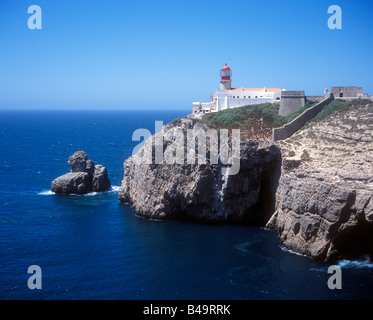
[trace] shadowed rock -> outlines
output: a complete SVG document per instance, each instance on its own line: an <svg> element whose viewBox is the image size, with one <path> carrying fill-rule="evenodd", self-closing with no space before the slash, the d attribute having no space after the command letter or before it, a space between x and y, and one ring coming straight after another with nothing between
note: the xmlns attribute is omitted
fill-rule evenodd
<svg viewBox="0 0 373 320"><path fill-rule="evenodd" d="M101 165L96 165L94 169L94 172L92 182L92 190L97 192L104 191L110 188L111 187L111 183L108 177L107 168Z"/></svg>
<svg viewBox="0 0 373 320"><path fill-rule="evenodd" d="M72 194L70 193L78 194L82 194L87 193L91 191L91 185L88 173L84 172L72 172L61 176L52 181L52 185L51 188L53 192L57 193L61 193Z"/></svg>

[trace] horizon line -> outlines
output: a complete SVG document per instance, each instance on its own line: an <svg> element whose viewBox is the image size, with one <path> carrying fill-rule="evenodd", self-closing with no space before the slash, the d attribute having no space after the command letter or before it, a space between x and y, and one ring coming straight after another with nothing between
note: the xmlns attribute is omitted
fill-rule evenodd
<svg viewBox="0 0 373 320"><path fill-rule="evenodd" d="M140 109L132 108L134 109L124 108L126 109L113 108L107 109L109 108L81 108L77 109L69 108L55 108L51 109L43 108L0 108L0 111L176 111L181 110L179 111L184 111L191 110L188 108L138 108Z"/></svg>

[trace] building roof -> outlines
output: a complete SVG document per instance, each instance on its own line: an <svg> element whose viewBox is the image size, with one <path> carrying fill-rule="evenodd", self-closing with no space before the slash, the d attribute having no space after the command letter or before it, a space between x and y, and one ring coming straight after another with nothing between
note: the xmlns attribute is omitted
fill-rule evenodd
<svg viewBox="0 0 373 320"><path fill-rule="evenodd" d="M223 65L223 68L220 70L230 70L230 67L226 65L228 64L226 62L224 67Z"/></svg>
<svg viewBox="0 0 373 320"><path fill-rule="evenodd" d="M235 88L228 91L238 92L243 91L264 91L265 89L265 92L281 92L282 90L283 89L275 88Z"/></svg>

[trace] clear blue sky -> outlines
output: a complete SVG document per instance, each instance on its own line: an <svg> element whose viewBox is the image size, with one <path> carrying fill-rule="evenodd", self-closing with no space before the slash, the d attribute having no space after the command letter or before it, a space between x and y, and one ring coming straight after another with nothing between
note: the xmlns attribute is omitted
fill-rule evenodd
<svg viewBox="0 0 373 320"><path fill-rule="evenodd" d="M373 1L312 0L228 1L191 0L155 1L138 0L134 1L118 0L95 1L81 0L0 0L0 109L26 108L31 109L91 109L190 108L193 101L209 102L209 95L218 88L220 68L227 62L232 67L234 87L278 87L290 90L305 90L308 95L321 94L326 87L342 85L362 86L367 93L373 94L372 67L373 45L372 37ZM327 28L328 7L334 4L341 6L343 13L343 30L331 30ZM43 30L30 30L27 26L28 17L27 8L34 3L42 8Z"/></svg>

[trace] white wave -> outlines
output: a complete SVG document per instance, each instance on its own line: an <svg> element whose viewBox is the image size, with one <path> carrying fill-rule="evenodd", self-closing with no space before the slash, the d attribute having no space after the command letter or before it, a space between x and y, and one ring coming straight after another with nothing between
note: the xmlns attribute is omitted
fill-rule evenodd
<svg viewBox="0 0 373 320"><path fill-rule="evenodd" d="M94 196L102 194L111 193L116 193L120 191L121 186L112 186L111 188L105 191L101 192L90 192L86 194L83 194L83 196Z"/></svg>
<svg viewBox="0 0 373 320"><path fill-rule="evenodd" d="M46 191L39 192L38 195L54 195L55 193L50 190L44 190Z"/></svg>
<svg viewBox="0 0 373 320"><path fill-rule="evenodd" d="M121 186L112 186L111 188L102 192L91 192L81 195L84 196L96 196L102 194L112 193L116 193L120 191ZM75 194L70 194L73 195L77 195Z"/></svg>
<svg viewBox="0 0 373 320"><path fill-rule="evenodd" d="M357 260L342 260L338 262L334 263L343 269L344 268L354 268L358 269L367 268L373 268L373 263L370 259L369 256L365 256L361 258L363 259ZM327 272L329 266L325 267L317 268L310 268L311 271L323 272Z"/></svg>
<svg viewBox="0 0 373 320"><path fill-rule="evenodd" d="M340 266L342 268L373 268L373 263L370 259L369 256L364 256L362 259L358 260L343 260L339 262L338 261L338 266Z"/></svg>
<svg viewBox="0 0 373 320"><path fill-rule="evenodd" d="M90 192L86 194L83 195L86 196L95 196L99 194L99 192Z"/></svg>
<svg viewBox="0 0 373 320"><path fill-rule="evenodd" d="M120 191L121 186L112 186L111 188L103 192L106 193L116 193ZM81 195L77 194L70 194L68 195L75 196L95 196L101 193L102 192L89 192L89 193ZM38 193L38 195L53 195L56 193L49 190L45 190L43 191Z"/></svg>
<svg viewBox="0 0 373 320"><path fill-rule="evenodd" d="M279 245L280 249L285 252L293 254L298 256L307 257L309 258L310 257L304 254L299 253L291 250L281 245Z"/></svg>

